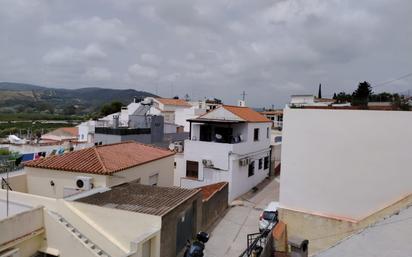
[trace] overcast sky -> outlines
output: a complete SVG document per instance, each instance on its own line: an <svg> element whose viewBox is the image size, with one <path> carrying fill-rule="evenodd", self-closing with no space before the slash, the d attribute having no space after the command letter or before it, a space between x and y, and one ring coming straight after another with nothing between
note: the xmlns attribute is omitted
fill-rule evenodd
<svg viewBox="0 0 412 257"><path fill-rule="evenodd" d="M245 89L247 104L256 107L275 105L280 106L287 102L291 94L316 94L319 82L323 84L323 94L327 96L342 90L352 92L359 81L367 80L373 83L380 83L412 72L412 0L284 0L72 0L0 0L0 81L22 82L55 87L76 88L90 86L144 90L167 97L188 94L195 99L210 97L222 98L227 104L234 104ZM374 90L402 91L412 89L412 75Z"/></svg>

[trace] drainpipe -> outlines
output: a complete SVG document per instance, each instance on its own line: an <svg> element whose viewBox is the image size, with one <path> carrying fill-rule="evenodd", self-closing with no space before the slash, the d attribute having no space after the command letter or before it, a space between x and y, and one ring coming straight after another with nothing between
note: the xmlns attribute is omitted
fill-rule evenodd
<svg viewBox="0 0 412 257"><path fill-rule="evenodd" d="M269 172L268 176L269 178L272 170L272 146L270 146L270 150L269 161ZM274 172L273 170L273 175L275 175Z"/></svg>

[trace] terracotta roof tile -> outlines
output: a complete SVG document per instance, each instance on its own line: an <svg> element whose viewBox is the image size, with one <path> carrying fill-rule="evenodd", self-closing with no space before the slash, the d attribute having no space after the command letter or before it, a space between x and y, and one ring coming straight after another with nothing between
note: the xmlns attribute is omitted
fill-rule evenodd
<svg viewBox="0 0 412 257"><path fill-rule="evenodd" d="M88 173L107 175L150 162L173 155L174 153L170 151L155 147L134 142L129 141L120 143L98 146L93 147L71 152L61 155L52 156L26 163L26 166L31 167L47 169L60 170L75 172Z"/></svg>
<svg viewBox="0 0 412 257"><path fill-rule="evenodd" d="M154 98L158 101L163 104L168 105L180 106L191 107L191 105L186 101L182 99L163 98Z"/></svg>
<svg viewBox="0 0 412 257"><path fill-rule="evenodd" d="M185 201L193 197L201 191L198 189L187 189L176 187L164 187L143 185L138 183L127 183L111 188L111 190L105 192L99 193L76 200L76 201L100 206L148 214L153 215L162 216L177 207Z"/></svg>
<svg viewBox="0 0 412 257"><path fill-rule="evenodd" d="M248 107L241 107L235 106L223 105L222 107L236 115L244 120L248 122L271 122L270 120L265 117L261 114Z"/></svg>
<svg viewBox="0 0 412 257"><path fill-rule="evenodd" d="M221 182L217 183L201 187L198 188L201 190L203 197L203 201L207 201L208 200L217 192L223 189L228 183L226 182Z"/></svg>

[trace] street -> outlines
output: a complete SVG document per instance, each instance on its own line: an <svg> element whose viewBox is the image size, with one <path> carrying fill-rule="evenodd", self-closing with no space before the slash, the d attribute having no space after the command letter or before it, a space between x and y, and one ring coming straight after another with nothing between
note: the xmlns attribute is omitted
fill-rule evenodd
<svg viewBox="0 0 412 257"><path fill-rule="evenodd" d="M258 232L258 223L259 217L262 211L270 201L278 201L279 197L279 184L276 179L272 179L269 181L264 181L264 185L258 186L259 191L255 193L248 193L242 196L243 206L235 206L229 209L223 218L215 224L215 226L210 234L210 241L206 244L205 255L207 257L237 257L247 248L247 234Z"/></svg>

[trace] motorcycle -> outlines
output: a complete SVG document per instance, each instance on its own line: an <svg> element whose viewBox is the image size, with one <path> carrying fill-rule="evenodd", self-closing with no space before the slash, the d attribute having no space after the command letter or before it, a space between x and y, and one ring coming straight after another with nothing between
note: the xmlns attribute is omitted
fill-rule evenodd
<svg viewBox="0 0 412 257"><path fill-rule="evenodd" d="M203 257L204 255L205 243L208 242L209 238L209 234L205 232L199 232L196 236L196 238L191 244L189 240L187 242L186 249L184 255L184 257Z"/></svg>

